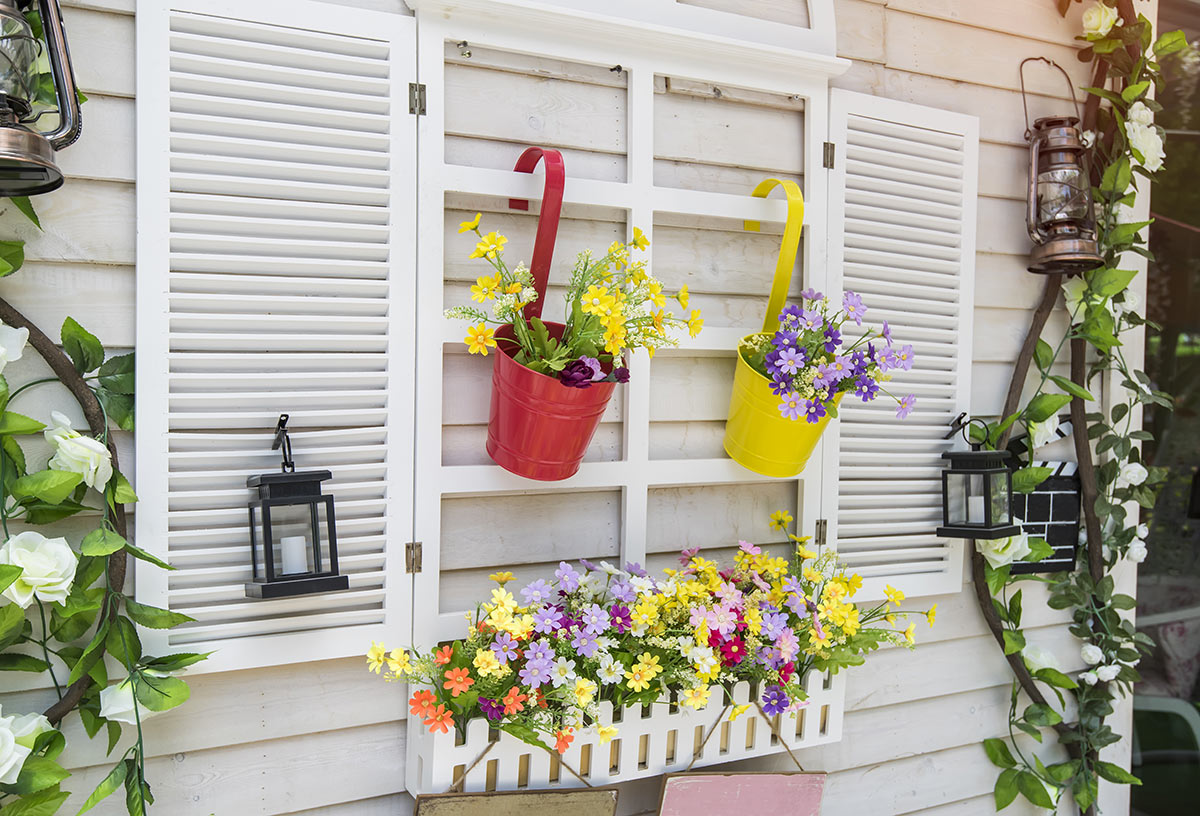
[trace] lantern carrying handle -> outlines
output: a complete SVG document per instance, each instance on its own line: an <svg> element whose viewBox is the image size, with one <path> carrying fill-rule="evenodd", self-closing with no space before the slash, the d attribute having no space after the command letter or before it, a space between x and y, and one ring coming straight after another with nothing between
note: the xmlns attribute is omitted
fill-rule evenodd
<svg viewBox="0 0 1200 816"><path fill-rule="evenodd" d="M794 181L769 178L759 183L751 193L752 197L765 198L777 186L782 187L786 196L787 212L784 231L767 308L763 324L763 333L773 331L778 324L778 317L785 304L794 268L802 230L804 213L804 202L801 190ZM748 231L759 231L761 227L760 221L746 220L743 228Z"/></svg>
<svg viewBox="0 0 1200 816"><path fill-rule="evenodd" d="M1082 123L1082 118L1075 93L1075 89L1068 74L1063 67L1053 60L1046 57L1030 57L1023 60L1019 66L1019 73L1022 99L1026 129L1024 134L1027 141L1032 138L1032 130L1030 126L1024 76L1024 66L1030 62L1043 62L1061 72L1068 85L1068 95L1075 107L1077 119Z"/></svg>
<svg viewBox="0 0 1200 816"><path fill-rule="evenodd" d="M290 437L288 433L287 425L289 418L289 414L281 414L277 423L274 440L272 446L272 450L282 449L282 455L281 472L295 472L295 464L292 458L292 451Z"/></svg>
<svg viewBox="0 0 1200 816"><path fill-rule="evenodd" d="M983 420L968 416L967 412L962 412L955 419L950 422L950 429L943 437L943 439L951 439L957 434L961 434L964 440L972 450L980 450L981 443L972 442L969 433L969 429L973 424L977 423L981 426L985 440L987 437L987 423Z"/></svg>
<svg viewBox="0 0 1200 816"><path fill-rule="evenodd" d="M545 164L545 183L530 269L538 296L536 300L526 305L523 311L527 319L541 316L561 212L565 179L565 165L561 153L556 149L529 147L520 156L514 168L516 172L532 173L540 159ZM529 210L529 201L525 199L509 199L509 209Z"/></svg>

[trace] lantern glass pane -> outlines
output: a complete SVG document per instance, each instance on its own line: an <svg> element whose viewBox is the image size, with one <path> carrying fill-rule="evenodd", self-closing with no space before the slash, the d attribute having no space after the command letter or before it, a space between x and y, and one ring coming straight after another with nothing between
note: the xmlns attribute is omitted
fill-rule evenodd
<svg viewBox="0 0 1200 816"><path fill-rule="evenodd" d="M957 526L966 524L982 526L985 522L984 513L984 479L982 474L974 473L950 472L947 476L946 485L947 497L947 524Z"/></svg>
<svg viewBox="0 0 1200 816"><path fill-rule="evenodd" d="M1062 223L1071 223L1089 231L1094 230L1089 181L1082 167L1076 166L1059 166L1039 172L1037 183L1038 221L1043 230Z"/></svg>
<svg viewBox="0 0 1200 816"><path fill-rule="evenodd" d="M1011 513L1008 476L1007 472L990 474L990 488L991 522L992 526L1006 525L1011 523Z"/></svg>
<svg viewBox="0 0 1200 816"><path fill-rule="evenodd" d="M31 106L34 100L37 75L35 67L39 52L39 44L33 37L31 29L23 19L3 15L0 19L0 93L22 100Z"/></svg>
<svg viewBox="0 0 1200 816"><path fill-rule="evenodd" d="M271 505L271 530L276 578L287 578L324 572L327 549L325 539L325 509L323 503L318 504L305 502L291 505ZM315 508L317 524L312 523ZM314 556L314 540L318 555Z"/></svg>

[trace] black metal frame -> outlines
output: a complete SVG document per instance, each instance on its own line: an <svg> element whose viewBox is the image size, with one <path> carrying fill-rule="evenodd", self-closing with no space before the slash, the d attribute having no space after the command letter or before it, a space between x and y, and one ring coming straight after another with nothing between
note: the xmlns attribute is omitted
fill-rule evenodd
<svg viewBox="0 0 1200 816"><path fill-rule="evenodd" d="M1006 451L980 451L946 452L941 456L950 462L950 468L942 472L942 493L943 525L937 528L936 534L943 537L986 540L1003 538L1018 534L1021 530L1020 526L1012 522L1012 487L1011 472L1004 462L1011 455ZM968 478L975 475L983 476L986 494L984 498L984 523L980 525L967 523L951 524L948 491L949 477ZM1003 486L1009 498L1009 524L999 524L993 518L993 485L996 477L1003 477Z"/></svg>

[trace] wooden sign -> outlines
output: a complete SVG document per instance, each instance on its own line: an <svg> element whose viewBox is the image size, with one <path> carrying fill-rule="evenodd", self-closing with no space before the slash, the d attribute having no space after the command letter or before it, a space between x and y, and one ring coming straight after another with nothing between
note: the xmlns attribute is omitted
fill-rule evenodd
<svg viewBox="0 0 1200 816"><path fill-rule="evenodd" d="M436 794L417 796L414 816L562 816L567 813L573 816L616 816L617 790L614 786L581 790Z"/></svg>
<svg viewBox="0 0 1200 816"><path fill-rule="evenodd" d="M781 773L703 773L669 774L664 777L659 816L727 816L738 813L770 814L774 816L819 816L826 776L822 773L785 772Z"/></svg>

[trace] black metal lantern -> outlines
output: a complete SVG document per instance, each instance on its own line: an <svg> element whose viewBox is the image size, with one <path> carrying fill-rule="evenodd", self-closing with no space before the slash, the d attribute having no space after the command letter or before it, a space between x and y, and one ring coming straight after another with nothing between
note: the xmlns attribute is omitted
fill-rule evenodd
<svg viewBox="0 0 1200 816"><path fill-rule="evenodd" d="M246 584L247 597L275 598L348 589L348 577L339 574L333 497L321 493L321 482L332 478L331 471L325 470L296 472L287 427L288 415L280 415L271 450L282 449L282 471L248 477L247 486L256 491L256 497L249 505L253 581Z"/></svg>
<svg viewBox="0 0 1200 816"><path fill-rule="evenodd" d="M1038 118L1030 128L1026 106L1026 138L1030 145L1027 214L1027 228L1034 245L1027 269L1036 273L1081 273L1101 266L1104 262L1098 251L1096 226L1085 145L1078 127L1079 116L1054 116ZM1021 89L1025 101L1023 67L1029 61L1043 61L1062 72L1068 83L1069 94L1074 100L1074 89L1065 71L1052 60L1040 57L1027 59L1021 62Z"/></svg>
<svg viewBox="0 0 1200 816"><path fill-rule="evenodd" d="M35 0L0 0L0 196L28 196L52 191L63 184L63 174L54 161L54 153L74 143L81 131L81 116L73 72L58 0L37 0L54 89L58 122L52 131L41 132L32 127L47 111L35 112L41 75L37 67L42 46L22 12L35 5Z"/></svg>
<svg viewBox="0 0 1200 816"><path fill-rule="evenodd" d="M1010 456L1009 451L972 450L968 451L942 453L942 458L950 462L949 470L943 470L943 525L937 529L937 536L970 539L996 539L1017 535L1022 529L1013 521L1011 472L1005 464Z"/></svg>

